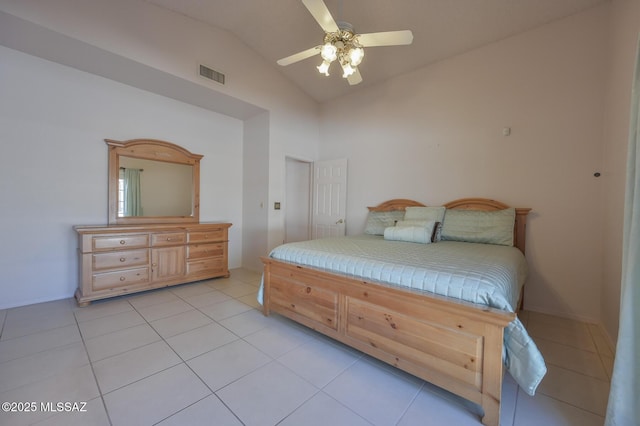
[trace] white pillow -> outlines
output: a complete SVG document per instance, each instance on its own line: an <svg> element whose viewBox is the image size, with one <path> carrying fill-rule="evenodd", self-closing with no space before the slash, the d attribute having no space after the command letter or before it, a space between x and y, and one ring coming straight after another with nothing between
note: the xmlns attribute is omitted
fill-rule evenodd
<svg viewBox="0 0 640 426"><path fill-rule="evenodd" d="M386 228L384 232L384 240L411 242L425 244L431 243L433 231L436 222L431 221L429 226L395 226Z"/></svg>
<svg viewBox="0 0 640 426"><path fill-rule="evenodd" d="M395 227L409 227L413 226L424 227L431 230L431 242L435 242L439 241L438 237L438 233L437 231L441 229L441 222L436 222L432 220L404 220L396 222Z"/></svg>

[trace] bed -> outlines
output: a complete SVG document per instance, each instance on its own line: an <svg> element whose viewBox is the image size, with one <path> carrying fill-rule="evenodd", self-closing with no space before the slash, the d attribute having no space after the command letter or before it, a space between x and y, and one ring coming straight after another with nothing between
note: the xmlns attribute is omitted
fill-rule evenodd
<svg viewBox="0 0 640 426"><path fill-rule="evenodd" d="M433 231L425 245L391 237L403 221L390 224L383 237L374 232L357 236L316 240L279 246L263 259L264 273L259 298L265 315L275 312L480 405L483 409L482 424L499 426L501 393L504 365L527 394L532 394L546 372L543 358L515 313L522 302L522 289L526 278L525 243L527 208L510 209L505 203L481 198L467 198L446 203L444 221L457 215L478 211L491 215L509 211L513 216L507 244L449 241L430 242L439 239ZM370 215L392 214L397 218L410 212L427 210L426 206L413 200L395 199L370 208ZM441 229L436 222L433 229Z"/></svg>

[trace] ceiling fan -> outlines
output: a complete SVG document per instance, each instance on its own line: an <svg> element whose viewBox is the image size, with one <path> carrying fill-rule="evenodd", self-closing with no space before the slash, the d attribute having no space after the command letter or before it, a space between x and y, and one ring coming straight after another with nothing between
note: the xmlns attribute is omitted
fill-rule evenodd
<svg viewBox="0 0 640 426"><path fill-rule="evenodd" d="M318 71L327 76L329 75L329 68L332 62L337 60L343 71L343 78L346 78L350 85L359 84L363 80L358 68L364 56L364 47L403 45L410 45L413 40L413 33L409 30L371 33L363 34L356 34L351 24L340 21L336 22L329 11L323 0L300 0L325 32L323 44L311 48L276 61L279 65L286 66L311 57L319 53L324 61L317 67Z"/></svg>

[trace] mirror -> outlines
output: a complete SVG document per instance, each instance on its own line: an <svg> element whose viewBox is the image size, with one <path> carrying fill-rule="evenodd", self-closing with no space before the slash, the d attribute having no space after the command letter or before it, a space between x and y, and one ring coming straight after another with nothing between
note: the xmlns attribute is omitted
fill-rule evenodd
<svg viewBox="0 0 640 426"><path fill-rule="evenodd" d="M122 141L105 140L109 148L109 224L182 223L193 223L199 221L199 163L202 155L194 154L177 145L163 141L148 139L139 139Z"/></svg>

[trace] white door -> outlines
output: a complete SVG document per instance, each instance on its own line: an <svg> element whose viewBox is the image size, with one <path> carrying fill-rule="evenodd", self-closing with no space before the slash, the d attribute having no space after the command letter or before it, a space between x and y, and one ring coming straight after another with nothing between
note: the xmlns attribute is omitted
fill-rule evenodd
<svg viewBox="0 0 640 426"><path fill-rule="evenodd" d="M346 213L347 169L347 159L337 159L335 160L319 161L314 163L313 199L312 208L312 238L316 239L326 237L341 236L345 235L346 229L345 217Z"/></svg>

